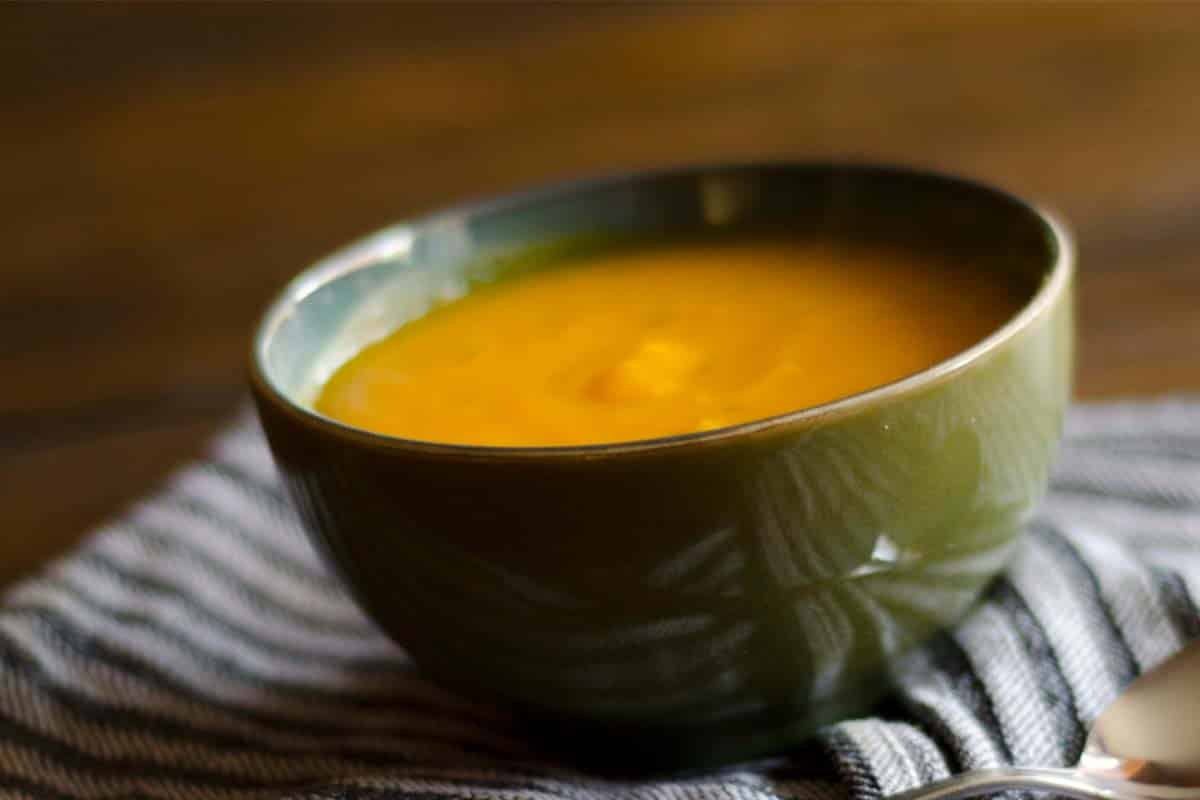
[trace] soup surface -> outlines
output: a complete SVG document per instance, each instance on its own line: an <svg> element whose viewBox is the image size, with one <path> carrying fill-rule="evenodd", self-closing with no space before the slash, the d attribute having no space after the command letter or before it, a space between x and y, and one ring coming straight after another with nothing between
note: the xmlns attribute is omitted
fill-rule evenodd
<svg viewBox="0 0 1200 800"><path fill-rule="evenodd" d="M491 446L548 446L630 441L713 429L818 405L900 379L940 362L985 338L1015 314L1024 299L1010 284L966 264L937 264L898 252L790 241L761 240L664 244L603 253L478 288L463 299L436 308L348 360L324 386L314 406L319 412L357 427L411 439Z"/></svg>

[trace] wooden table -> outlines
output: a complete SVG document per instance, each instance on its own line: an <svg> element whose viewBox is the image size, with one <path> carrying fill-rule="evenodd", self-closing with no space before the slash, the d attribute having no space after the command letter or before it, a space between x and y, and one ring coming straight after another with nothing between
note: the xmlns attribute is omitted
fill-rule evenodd
<svg viewBox="0 0 1200 800"><path fill-rule="evenodd" d="M0 582L27 570L153 485L201 446L243 400L247 338L265 301L291 274L337 245L397 218L463 199L577 174L691 160L755 157L864 157L928 165L994 180L1060 209L1078 231L1082 253L1080 397L1088 399L1200 389L1200 5L1130 5L566 6L391 7L7 6L0 9L1 232L7 245L0 283Z"/></svg>

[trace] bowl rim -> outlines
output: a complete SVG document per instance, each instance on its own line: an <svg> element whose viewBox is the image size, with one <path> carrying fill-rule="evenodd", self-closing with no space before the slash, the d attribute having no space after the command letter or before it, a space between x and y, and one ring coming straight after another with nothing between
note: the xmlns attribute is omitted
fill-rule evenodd
<svg viewBox="0 0 1200 800"><path fill-rule="evenodd" d="M330 253L296 275L275 296L260 319L250 347L250 379L257 398L271 402L292 417L334 435L372 446L435 457L472 460L589 460L715 445L781 430L797 430L837 419L945 382L994 353L1051 312L1071 286L1077 252L1069 228L1056 213L993 184L932 169L875 162L826 160L760 160L701 162L653 169L629 170L557 182L536 188L502 194L485 200L457 204L384 227ZM1048 235L1054 258L1047 276L1025 305L1006 323L970 347L927 368L894 381L824 403L716 429L644 439L575 445L499 446L426 441L379 433L340 422L300 403L276 386L265 365L266 355L274 333L308 295L340 277L404 253L418 230L511 209L540 200L549 200L665 178L710 174L726 175L784 168L931 180L951 188L994 195L1029 213Z"/></svg>

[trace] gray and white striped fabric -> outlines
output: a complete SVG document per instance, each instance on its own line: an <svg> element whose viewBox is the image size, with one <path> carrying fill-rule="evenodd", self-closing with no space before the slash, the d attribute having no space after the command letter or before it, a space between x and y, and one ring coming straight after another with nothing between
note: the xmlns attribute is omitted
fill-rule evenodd
<svg viewBox="0 0 1200 800"><path fill-rule="evenodd" d="M1074 410L1053 488L1012 567L965 624L921 650L878 716L831 726L810 746L770 762L716 773L646 783L589 777L538 756L503 713L456 698L433 687L363 618L311 552L282 496L259 430L247 418L219 440L209 459L181 472L166 488L91 538L78 552L8 592L0 606L0 790L4 797L87 798L591 798L876 798L959 770L1008 763L1062 765L1078 757L1087 725L1128 681L1200 634L1195 601L1200 591L1200 402L1083 407Z"/></svg>

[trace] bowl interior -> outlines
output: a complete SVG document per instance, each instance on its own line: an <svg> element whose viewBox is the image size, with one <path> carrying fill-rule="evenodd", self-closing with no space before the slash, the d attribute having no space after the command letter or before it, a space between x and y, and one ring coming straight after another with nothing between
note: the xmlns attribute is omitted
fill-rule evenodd
<svg viewBox="0 0 1200 800"><path fill-rule="evenodd" d="M267 316L256 342L257 367L272 388L293 404L309 408L320 387L340 365L366 345L385 336L438 303L464 296L475 286L557 261L574 252L628 239L743 235L761 232L898 248L1002 274L1030 301L1058 262L1055 234L1036 210L1004 193L968 181L899 169L864 166L776 164L688 169L573 184L436 215L382 231L323 260L293 281Z"/></svg>

